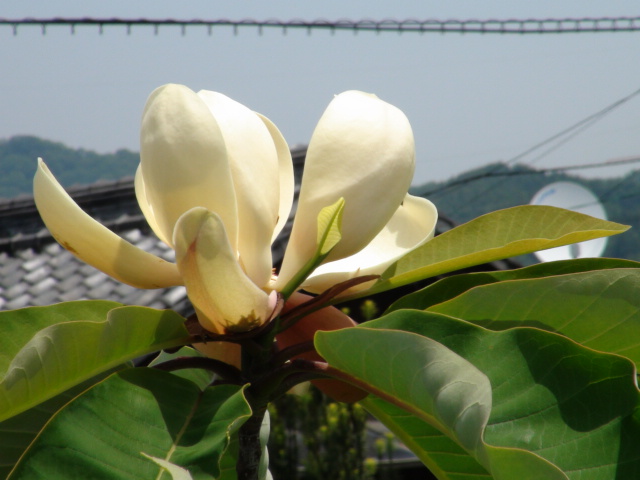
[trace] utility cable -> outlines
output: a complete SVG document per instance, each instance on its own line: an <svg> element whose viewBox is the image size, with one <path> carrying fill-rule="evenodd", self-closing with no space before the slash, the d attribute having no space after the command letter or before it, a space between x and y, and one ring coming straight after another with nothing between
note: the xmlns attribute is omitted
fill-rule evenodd
<svg viewBox="0 0 640 480"><path fill-rule="evenodd" d="M38 18L0 18L0 25L10 26L16 36L20 26L40 26L44 35L48 26L68 26L73 35L77 26L97 26L101 35L105 27L125 27L129 35L133 26L152 27L156 35L161 27L179 27L184 36L188 27L206 27L210 36L214 27L232 27L234 34L238 34L239 29L254 28L261 34L266 29L280 29L284 35L291 29L303 29L310 35L313 30L340 31L386 33L392 32L400 34L409 33L423 33L496 34L552 34L618 32L634 32L640 30L640 16L622 16L620 17L607 17L496 19L450 19L444 20L432 19L420 20L412 18L401 20L390 19L376 20L367 19L357 20L342 19L334 21L319 19L310 21L296 19L283 21L275 19L264 20L246 19L240 20L218 19L211 20L199 19L178 19L64 17Z"/></svg>
<svg viewBox="0 0 640 480"><path fill-rule="evenodd" d="M626 103L635 97L640 94L640 88L631 93L559 132L536 144L495 167L492 171L482 174L482 178L490 176L505 165L509 166L514 163L541 148L568 135L571 135L567 138L571 139L606 116L617 108ZM462 186L476 179L473 177L468 177L450 182L442 187L423 193L424 196L432 196ZM547 150L544 154L535 158L535 162L558 147ZM474 199L484 194L496 186L492 186L478 194ZM559 146L567 142L561 140Z"/></svg>

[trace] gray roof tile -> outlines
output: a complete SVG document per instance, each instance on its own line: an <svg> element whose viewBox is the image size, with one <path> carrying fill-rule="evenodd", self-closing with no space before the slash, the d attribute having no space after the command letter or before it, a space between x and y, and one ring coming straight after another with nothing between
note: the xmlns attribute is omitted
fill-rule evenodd
<svg viewBox="0 0 640 480"><path fill-rule="evenodd" d="M23 280L31 284L34 284L44 279L51 274L51 267L43 263L38 268L30 272L23 277Z"/></svg>
<svg viewBox="0 0 640 480"><path fill-rule="evenodd" d="M52 276L62 281L66 281L70 277L74 275L78 269L80 265L76 262L72 261L70 258L63 261L57 261L60 259L56 258L49 263L55 267L52 272Z"/></svg>
<svg viewBox="0 0 640 480"><path fill-rule="evenodd" d="M71 290L67 290L60 293L59 297L59 301L62 302L81 300L88 299L85 295L86 289L81 286L79 286Z"/></svg>
<svg viewBox="0 0 640 480"><path fill-rule="evenodd" d="M108 281L108 276L101 272L94 269L94 273L88 277L84 279L84 284L89 288L94 288L103 283Z"/></svg>
<svg viewBox="0 0 640 480"><path fill-rule="evenodd" d="M45 294L55 288L58 283L56 279L51 276L47 276L47 277L43 279L39 282L29 289L29 293L35 297Z"/></svg>
<svg viewBox="0 0 640 480"><path fill-rule="evenodd" d="M22 295L7 302L4 307L6 310L10 310L22 308L28 306L35 304L31 295L25 293Z"/></svg>
<svg viewBox="0 0 640 480"><path fill-rule="evenodd" d="M23 260L26 261L31 260L36 257L36 254L32 248L28 248L17 252L17 256Z"/></svg>
<svg viewBox="0 0 640 480"><path fill-rule="evenodd" d="M83 282L84 278L83 276L77 273L73 273L73 274L65 276L64 280L58 283L58 289L62 292L67 291L73 289ZM77 265L73 267L77 267Z"/></svg>
<svg viewBox="0 0 640 480"><path fill-rule="evenodd" d="M138 242L142 239L142 233L140 229L132 229L120 235L124 238L124 239L134 244Z"/></svg>
<svg viewBox="0 0 640 480"><path fill-rule="evenodd" d="M114 283L110 282L104 281L92 289L87 292L87 296L91 299L104 299L109 298L111 294L115 287Z"/></svg>
<svg viewBox="0 0 640 480"><path fill-rule="evenodd" d="M68 265L71 260L75 258L69 251L63 249L63 250L59 252L54 254L50 254L49 263L55 266L63 266Z"/></svg>
<svg viewBox="0 0 640 480"><path fill-rule="evenodd" d="M64 250L62 246L56 242L52 243L50 243L43 248L43 251L47 254L53 256L58 255L63 253L67 253L71 254L65 250Z"/></svg>
<svg viewBox="0 0 640 480"><path fill-rule="evenodd" d="M151 252L153 251L154 247L156 247L156 242L154 238L150 236L147 237L142 239L138 242L137 241L136 245L143 250Z"/></svg>
<svg viewBox="0 0 640 480"><path fill-rule="evenodd" d="M3 259L4 264L0 269L0 283L7 285L2 281L12 273L18 270L21 270L21 262L16 260L12 258Z"/></svg>
<svg viewBox="0 0 640 480"><path fill-rule="evenodd" d="M88 278L89 277L96 274L97 270L92 266L84 263L79 260L76 261L80 262L80 266L78 270L79 273Z"/></svg>
<svg viewBox="0 0 640 480"><path fill-rule="evenodd" d="M2 292L2 297L8 300L14 299L14 298L18 297L26 292L29 288L28 284L21 282L17 282L19 283L14 283L14 285L8 288Z"/></svg>
<svg viewBox="0 0 640 480"><path fill-rule="evenodd" d="M186 298L187 294L186 295L186 290L183 286L173 287L174 288L167 289L166 293L162 296L162 300L164 301L166 305L171 305L176 304L180 301Z"/></svg>
<svg viewBox="0 0 640 480"><path fill-rule="evenodd" d="M31 260L27 261L22 264L22 268L27 271L30 272L43 265L46 263L47 259L45 256L39 256Z"/></svg>
<svg viewBox="0 0 640 480"><path fill-rule="evenodd" d="M3 277L2 282L5 287L22 283L25 283L28 289L29 284L24 282L24 272L19 269L10 274Z"/></svg>
<svg viewBox="0 0 640 480"><path fill-rule="evenodd" d="M33 295L33 299L30 303L36 306L45 306L57 303L58 292L54 290L48 290L41 294L37 295Z"/></svg>

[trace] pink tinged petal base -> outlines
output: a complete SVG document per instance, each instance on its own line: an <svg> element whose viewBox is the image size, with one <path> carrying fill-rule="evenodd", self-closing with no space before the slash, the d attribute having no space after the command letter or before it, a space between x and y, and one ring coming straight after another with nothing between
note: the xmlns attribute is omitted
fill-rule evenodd
<svg viewBox="0 0 640 480"><path fill-rule="evenodd" d="M259 288L249 279L240 266L227 238L224 225L218 215L200 207L196 207L183 214L177 221L173 240L176 251L176 260L190 299L198 316L199 321L205 329L218 334L247 331L259 326L268 320L275 306L275 295L271 296Z"/></svg>
<svg viewBox="0 0 640 480"><path fill-rule="evenodd" d="M177 266L136 247L115 234L85 213L65 191L53 176L44 162L39 158L37 171L34 180L34 199L42 219L52 235L60 244L80 259L118 280L135 287L148 289L169 287L183 284Z"/></svg>
<svg viewBox="0 0 640 480"><path fill-rule="evenodd" d="M332 286L358 276L371 275L380 275L393 263L411 251L433 238L438 215L436 207L429 200L407 194L403 203L379 234L364 249L352 256L339 260L321 265L308 278L303 285L303 289L313 293L319 293ZM341 295L350 294L368 289L375 281L354 286Z"/></svg>
<svg viewBox="0 0 640 480"><path fill-rule="evenodd" d="M225 142L228 160L237 196L238 224L238 250L240 261L246 273L257 286L265 287L271 278L272 268L271 239L278 220L280 196L279 185L279 162L278 153L269 129L258 115L243 105L219 93L210 91L201 91L197 94L209 108L219 127Z"/></svg>
<svg viewBox="0 0 640 480"><path fill-rule="evenodd" d="M389 220L401 203L410 185L415 166L413 133L407 118L400 110L374 96L360 92L350 91L337 95L330 104L317 125L308 148L298 207L291 236L277 285L281 287L313 256L316 246L316 218L321 209L334 203L342 196L345 201L342 228L342 239L325 261L328 262L353 255L371 242Z"/></svg>
<svg viewBox="0 0 640 480"><path fill-rule="evenodd" d="M175 222L187 210L199 206L217 213L223 220L232 245L235 250L237 241L237 221L236 198L223 136L217 123L206 105L195 92L184 86L170 84L156 89L149 97L143 114L140 137L141 145L141 180L136 185L138 200L145 215L152 215L148 222L161 231L160 238L171 241Z"/></svg>

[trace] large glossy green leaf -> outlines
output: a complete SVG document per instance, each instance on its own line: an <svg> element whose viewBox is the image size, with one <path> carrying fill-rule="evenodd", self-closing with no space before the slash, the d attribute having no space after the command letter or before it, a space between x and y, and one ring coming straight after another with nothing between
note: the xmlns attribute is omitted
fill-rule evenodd
<svg viewBox="0 0 640 480"><path fill-rule="evenodd" d="M563 478L589 480L640 478L640 451L632 446L640 444L640 426L634 414L638 405L634 364L619 356L593 351L556 334L531 328L521 328L495 332L435 313L405 310L396 312L360 327L316 334L317 348L330 364L370 385L383 400L400 407L458 443L476 463L464 459L456 465L468 464L470 478L480 464L495 479L515 480ZM433 434L433 429L419 429L420 423L400 418L396 412L378 402L377 407L391 420L390 427L405 433L417 448L416 453L442 479L464 478L459 467L453 470L448 466L453 454L443 456L421 437ZM450 453L450 441L443 443L446 453Z"/></svg>
<svg viewBox="0 0 640 480"><path fill-rule="evenodd" d="M250 415L251 411L239 387L228 385L209 387L202 391L194 383L169 373L153 369L141 368L127 370L110 377L70 403L54 417L30 447L11 475L9 479L49 480L77 478L97 480L148 480L172 478L151 457L188 470L194 479L214 479L220 475L219 461L229 444L230 437Z"/></svg>
<svg viewBox="0 0 640 480"><path fill-rule="evenodd" d="M388 268L369 292L373 293L386 290L445 273L492 261L559 246L625 232L629 227L556 207L527 205L497 211L480 217L446 232L408 254Z"/></svg>
<svg viewBox="0 0 640 480"><path fill-rule="evenodd" d="M488 480L493 478L487 471L474 457L470 455L457 443L439 430L419 418L419 416L410 414L395 404L387 402L378 397L370 395L360 402L360 403L394 433L429 469L438 479L457 480Z"/></svg>
<svg viewBox="0 0 640 480"><path fill-rule="evenodd" d="M99 302L97 310L103 315L100 322L95 320L96 315L90 320L65 321L48 326L29 338L25 334L20 337L21 345L12 346L13 359L0 372L0 421L8 418L32 407L100 373L141 355L165 348L175 347L189 342L189 336L184 325L184 319L174 312L157 310L141 307L118 307L106 311ZM44 307L35 309L26 309L31 317L38 318L49 315L50 309ZM77 304L70 304L70 314L62 316L66 318L76 313ZM60 304L54 311L65 312L65 304Z"/></svg>
<svg viewBox="0 0 640 480"><path fill-rule="evenodd" d="M38 331L55 324L73 321L103 321L110 310L122 306L122 304L108 301L75 301L43 307L30 307L17 310L0 312L0 376L7 371L9 364L18 352Z"/></svg>
<svg viewBox="0 0 640 480"><path fill-rule="evenodd" d="M78 395L113 372L108 371L58 395L30 409L0 423L0 478L5 478L23 453L48 421L57 411Z"/></svg>
<svg viewBox="0 0 640 480"><path fill-rule="evenodd" d="M476 287L446 302L432 306L430 310L474 322L490 329L499 330L516 326L532 326L560 333L586 346L597 350L614 353L628 357L640 367L640 268L625 268L587 272L525 280L502 282Z"/></svg>
<svg viewBox="0 0 640 480"><path fill-rule="evenodd" d="M544 263L513 270L504 270L455 275L444 278L418 291L403 297L397 301L387 309L386 313L405 308L418 309L426 309L432 306L449 300L477 286L486 285L502 281L529 279L616 268L640 268L640 263L628 260L604 258L586 258Z"/></svg>

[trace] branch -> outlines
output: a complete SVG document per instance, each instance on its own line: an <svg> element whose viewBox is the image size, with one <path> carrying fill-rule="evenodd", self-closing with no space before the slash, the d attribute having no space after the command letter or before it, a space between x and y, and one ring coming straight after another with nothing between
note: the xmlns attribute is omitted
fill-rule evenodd
<svg viewBox="0 0 640 480"><path fill-rule="evenodd" d="M188 357L184 356L163 362L152 367L164 371L172 371L195 368L204 369L212 372L219 376L226 381L233 384L242 385L246 383L243 379L241 372L235 367L216 359L201 357Z"/></svg>

